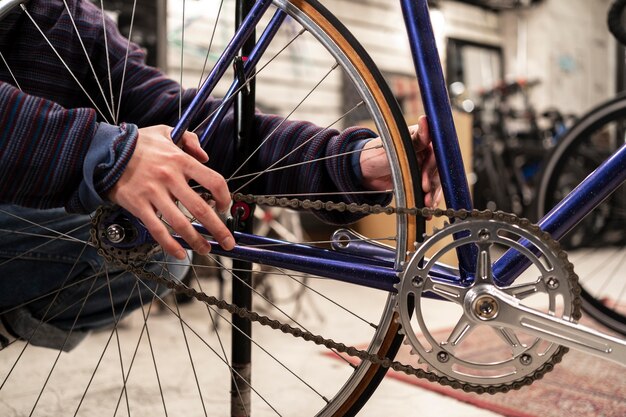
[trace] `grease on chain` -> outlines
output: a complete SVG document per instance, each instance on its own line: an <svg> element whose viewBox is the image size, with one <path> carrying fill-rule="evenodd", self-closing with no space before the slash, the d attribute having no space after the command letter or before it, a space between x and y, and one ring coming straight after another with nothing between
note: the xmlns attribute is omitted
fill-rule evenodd
<svg viewBox="0 0 626 417"><path fill-rule="evenodd" d="M159 276L131 263L126 263L121 259L108 253L103 246L97 231L103 209L99 209L93 219L92 237L100 255L108 261L117 263L138 276L166 286L174 291L246 319L305 340L346 355L370 362L375 365L390 369L467 392L496 394L516 390L531 384L553 369L555 365L561 361L568 348L560 347L547 362L530 374L510 383L495 385L483 385L471 384L383 357L314 334L301 328L292 326L225 301ZM451 220L472 218L491 219L514 224L525 229L538 237L550 247L565 264L568 275L569 287L573 297L573 307L572 318L577 321L581 316L580 289L578 285L578 278L560 245L550 235L528 220L508 213L485 210L462 210L421 208L385 207L378 205L335 203L330 201L289 199L237 193L233 195L233 201L257 205L345 212L365 214L392 214L429 217L447 217ZM210 194L204 193L203 198L210 199Z"/></svg>

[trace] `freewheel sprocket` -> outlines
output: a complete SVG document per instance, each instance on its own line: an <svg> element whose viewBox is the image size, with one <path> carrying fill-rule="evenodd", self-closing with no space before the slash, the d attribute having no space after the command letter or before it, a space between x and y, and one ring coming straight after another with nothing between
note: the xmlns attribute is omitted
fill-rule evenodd
<svg viewBox="0 0 626 417"><path fill-rule="evenodd" d="M468 217L436 231L421 245L408 264L399 283L397 308L405 337L405 343L410 345L412 353L419 356L418 362L437 374L472 385L498 387L520 381L557 362L568 349L505 326L490 324L498 315L498 299L489 294L505 294L534 309L573 322L579 315L579 307L577 278L565 254L549 236L540 236L521 226L506 219L486 219L478 217ZM508 255L517 250L518 261L528 263L530 267L510 285L499 286L494 278L491 261L508 250ZM474 270L462 272L457 268L443 268L441 262L444 258L455 258L458 250L476 252L476 265ZM495 270L499 277L508 271Z"/></svg>

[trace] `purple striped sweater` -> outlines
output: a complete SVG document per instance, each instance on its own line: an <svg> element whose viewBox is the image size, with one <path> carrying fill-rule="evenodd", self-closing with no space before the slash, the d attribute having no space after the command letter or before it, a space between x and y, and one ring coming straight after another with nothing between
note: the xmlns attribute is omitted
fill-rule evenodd
<svg viewBox="0 0 626 417"><path fill-rule="evenodd" d="M106 117L109 111L90 69L66 8L61 0L31 0L27 5L28 11L55 46L73 73L96 102L94 106L24 12L18 9L0 21L0 51L14 74L0 60L0 202L40 208L64 207L71 212L88 212L95 209L123 172L137 139L137 128L159 124L175 125L178 115L179 85L145 63L142 50L131 43L119 112L122 125L109 125L94 108L96 106ZM288 165L305 160L359 149L374 133L367 129L351 128L344 131L326 130L306 122L286 121L272 137L273 146L265 146L254 161L256 168L267 167L310 138L315 138L279 164ZM347 192L360 190L360 173L354 157L328 158L323 164L313 163L266 174L257 183L255 192L267 194L296 194L340 191ZM67 0L68 4L101 84L108 92L108 75L102 18L100 10L87 1ZM208 148L211 167L227 177L233 170L232 114L227 116ZM127 42L109 19L106 28L114 95L118 95L125 63ZM255 134L263 139L282 122L279 116L256 114ZM219 105L219 100L209 99L199 117L204 117ZM383 202L386 197L378 195L357 202ZM194 90L183 92L183 106L193 98ZM346 220L335 214L325 220L336 222ZM343 201L352 202L354 198L344 194Z"/></svg>

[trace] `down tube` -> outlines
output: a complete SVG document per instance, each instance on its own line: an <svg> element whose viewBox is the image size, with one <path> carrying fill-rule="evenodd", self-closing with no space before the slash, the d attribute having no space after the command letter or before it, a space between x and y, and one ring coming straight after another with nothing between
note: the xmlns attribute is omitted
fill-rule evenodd
<svg viewBox="0 0 626 417"><path fill-rule="evenodd" d="M557 240L563 236L622 184L626 179L626 143L582 182L564 199L538 222L541 229L549 233ZM493 273L500 285L508 285L529 265L526 258L522 257L518 252L510 250L494 263Z"/></svg>
<svg viewBox="0 0 626 417"><path fill-rule="evenodd" d="M429 124L429 128L443 189L444 196L447 207L455 209L472 209L471 197L452 115L451 108L441 66L427 4L427 0L401 0L402 9L422 98ZM476 256L476 250L470 245L458 248L459 264L461 270L465 276L473 274Z"/></svg>

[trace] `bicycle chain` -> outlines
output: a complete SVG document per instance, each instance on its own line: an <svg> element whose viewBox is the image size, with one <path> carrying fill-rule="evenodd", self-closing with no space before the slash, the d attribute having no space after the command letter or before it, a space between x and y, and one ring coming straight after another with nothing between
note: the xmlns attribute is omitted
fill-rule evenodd
<svg viewBox="0 0 626 417"><path fill-rule="evenodd" d="M511 390L517 390L534 382L553 369L555 365L561 361L568 348L560 347L549 360L531 374L510 383L498 385L483 385L471 384L383 357L325 338L298 327L295 327L209 295L197 290L161 277L131 263L125 263L106 252L96 231L102 214L102 208L99 208L92 221L91 235L99 253L108 262L119 264L138 276L165 286L172 290L238 316L315 344L322 345L331 350L377 365L456 389L479 394L505 393ZM550 247L564 263L568 274L569 287L573 297L573 320L578 321L581 316L580 288L578 284L578 278L559 243L527 219L508 213L485 210L465 210L393 207L385 207L378 205L340 203L271 197L237 193L233 195L233 201L266 206L275 206L299 209L336 211L365 214L393 214L429 217L444 217L462 220L470 218L492 219L511 223L525 229L547 243ZM203 198L208 199L209 195L205 194Z"/></svg>

